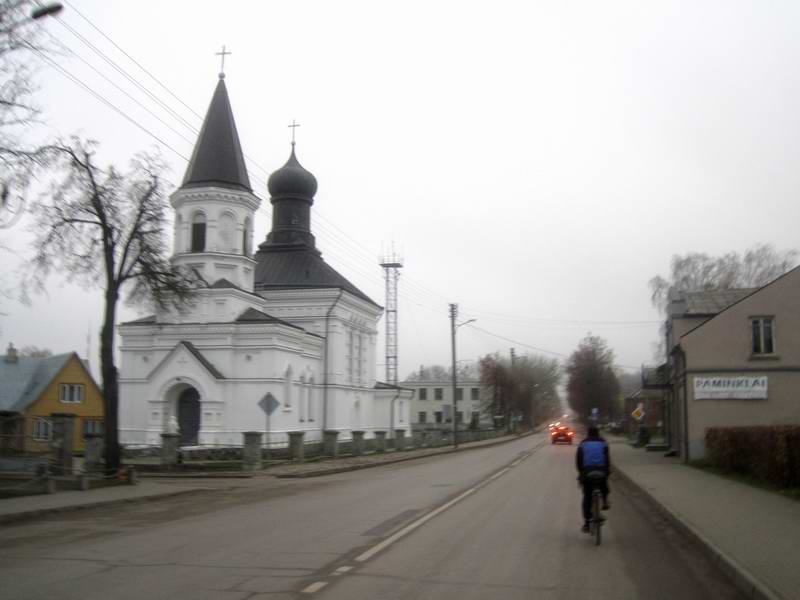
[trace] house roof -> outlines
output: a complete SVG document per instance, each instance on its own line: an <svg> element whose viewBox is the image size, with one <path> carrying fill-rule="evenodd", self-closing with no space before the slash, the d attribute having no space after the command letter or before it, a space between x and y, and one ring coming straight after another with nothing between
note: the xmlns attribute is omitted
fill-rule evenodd
<svg viewBox="0 0 800 600"><path fill-rule="evenodd" d="M736 290L726 290L729 292L739 292L739 297L734 300L715 313L710 318L683 334L681 337L685 337L697 331L726 311L734 306L752 296L756 295L766 288L771 286L787 277L800 273L800 266L797 266L783 274L761 287L757 288L744 288Z"/></svg>
<svg viewBox="0 0 800 600"><path fill-rule="evenodd" d="M66 353L44 358L18 357L16 362L6 362L5 355L0 361L0 411L19 412L23 411L42 394L45 389L73 356L77 357L76 353Z"/></svg>
<svg viewBox="0 0 800 600"><path fill-rule="evenodd" d="M190 161L181 188L215 185L252 191L223 76L221 76L218 82Z"/></svg>
<svg viewBox="0 0 800 600"><path fill-rule="evenodd" d="M322 259L320 252L307 246L272 246L262 243L255 257L257 264L255 274L255 289L261 291L284 289L337 288L345 291L377 307L381 307Z"/></svg>
<svg viewBox="0 0 800 600"><path fill-rule="evenodd" d="M741 288L739 289L715 290L704 290L698 291L680 292L673 301L673 303L685 303L685 309L679 314L687 316L702 316L715 315L740 300L756 291L759 288Z"/></svg>

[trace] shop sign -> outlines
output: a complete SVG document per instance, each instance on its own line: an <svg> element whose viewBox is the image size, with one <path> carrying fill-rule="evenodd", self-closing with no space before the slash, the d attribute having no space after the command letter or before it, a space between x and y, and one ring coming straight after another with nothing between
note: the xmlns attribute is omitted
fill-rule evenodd
<svg viewBox="0 0 800 600"><path fill-rule="evenodd" d="M768 383L768 376L748 377L694 377L694 399L767 399Z"/></svg>

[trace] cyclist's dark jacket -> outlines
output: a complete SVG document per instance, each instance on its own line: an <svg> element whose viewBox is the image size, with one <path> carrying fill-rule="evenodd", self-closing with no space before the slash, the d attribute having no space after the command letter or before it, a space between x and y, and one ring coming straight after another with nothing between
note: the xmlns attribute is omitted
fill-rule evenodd
<svg viewBox="0 0 800 600"><path fill-rule="evenodd" d="M589 471L596 470L604 471L608 475L611 471L608 445L604 439L598 436L593 438L587 438L582 441L579 446L576 455L576 467L581 474Z"/></svg>

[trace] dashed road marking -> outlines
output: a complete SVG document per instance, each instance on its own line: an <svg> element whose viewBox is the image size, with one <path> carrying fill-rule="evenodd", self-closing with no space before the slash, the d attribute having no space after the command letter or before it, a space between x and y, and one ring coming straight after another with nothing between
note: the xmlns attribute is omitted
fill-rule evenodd
<svg viewBox="0 0 800 600"><path fill-rule="evenodd" d="M333 576L338 576L348 572L354 568L351 566L342 566L338 568L333 572Z"/></svg>
<svg viewBox="0 0 800 600"><path fill-rule="evenodd" d="M301 593L312 594L320 590L329 584L325 581L318 581L311 584L302 590L301 589Z"/></svg>

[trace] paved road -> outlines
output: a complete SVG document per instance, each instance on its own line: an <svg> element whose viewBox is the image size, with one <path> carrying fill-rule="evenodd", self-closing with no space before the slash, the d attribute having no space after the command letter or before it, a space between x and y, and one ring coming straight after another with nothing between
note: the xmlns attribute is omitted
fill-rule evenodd
<svg viewBox="0 0 800 600"><path fill-rule="evenodd" d="M642 516L633 499L616 492L603 547L595 548L578 530L578 493L572 472L572 448L545 446L543 437L534 435L505 445L310 480L276 480L269 478L218 482L219 489L157 502L53 516L35 523L0 528L0 598L119 599L164 599L280 600L284 598L541 598L738 598L729 585L678 537ZM397 532L476 486L482 486L363 563L357 560ZM483 486L482 483L516 460L517 465Z"/></svg>

